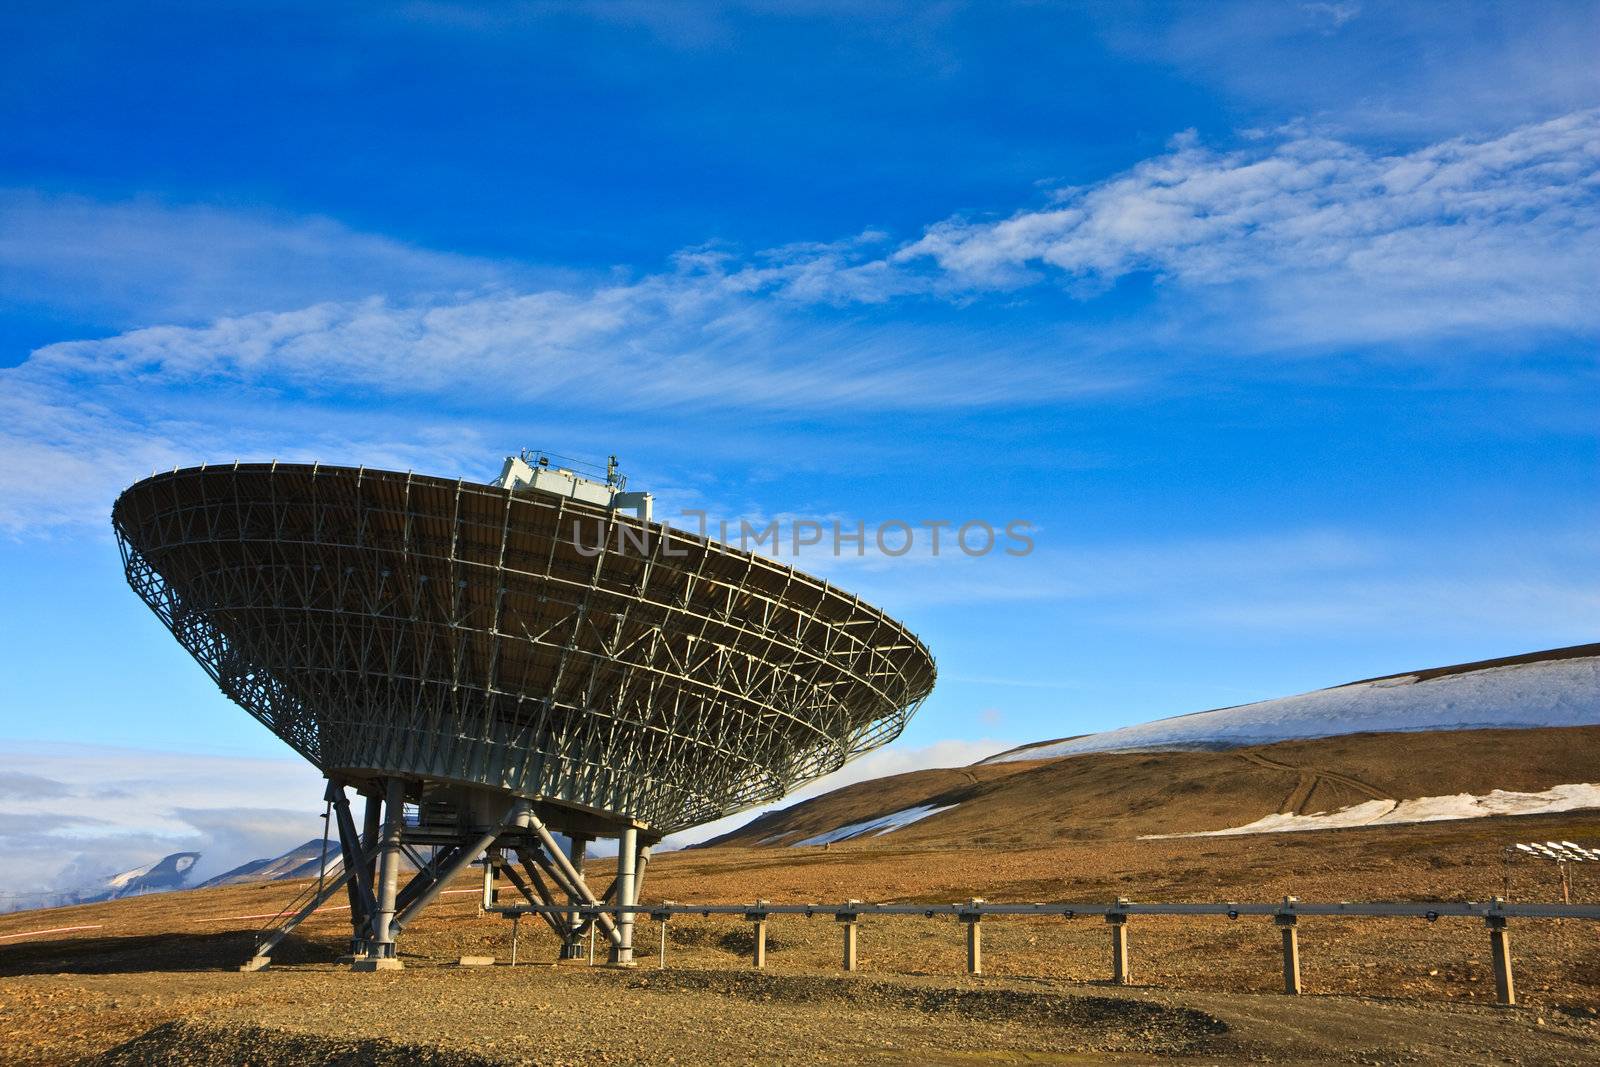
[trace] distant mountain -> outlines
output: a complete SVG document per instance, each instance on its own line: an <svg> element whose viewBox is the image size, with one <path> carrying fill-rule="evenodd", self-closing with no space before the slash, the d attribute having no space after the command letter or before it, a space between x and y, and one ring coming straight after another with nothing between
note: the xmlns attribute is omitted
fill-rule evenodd
<svg viewBox="0 0 1600 1067"><path fill-rule="evenodd" d="M60 907L101 902L117 898L184 888L187 877L200 857L198 852L178 852L166 856L157 861L124 871L102 880L97 880L69 888L14 895L0 899L0 912Z"/></svg>
<svg viewBox="0 0 1600 1067"><path fill-rule="evenodd" d="M200 852L179 852L167 856L155 862L120 873L106 880L102 889L92 889L80 896L80 902L86 903L151 892L161 892L183 888L189 872L200 858Z"/></svg>
<svg viewBox="0 0 1600 1067"><path fill-rule="evenodd" d="M318 877L319 868L323 855L324 841L320 838L314 838L276 857L252 860L201 884L199 888L254 882ZM340 869L339 849L337 843L329 843L327 847L327 868L330 873Z"/></svg>
<svg viewBox="0 0 1600 1067"><path fill-rule="evenodd" d="M99 902L141 894L269 881L317 878L323 851L323 839L315 838L278 856L253 860L196 885L186 883L202 854L197 852L173 853L159 860L82 887L0 899L0 913L13 910L67 906ZM328 842L327 867L330 874L336 874L342 868L337 842ZM401 858L403 872L416 869L409 859Z"/></svg>
<svg viewBox="0 0 1600 1067"><path fill-rule="evenodd" d="M324 844L321 838L314 838L276 857L252 860L203 883L198 888L280 880L313 879L318 877ZM329 875L338 873L342 868L338 842L331 841L327 843L326 868ZM403 855L400 864L402 871L416 870L415 865Z"/></svg>

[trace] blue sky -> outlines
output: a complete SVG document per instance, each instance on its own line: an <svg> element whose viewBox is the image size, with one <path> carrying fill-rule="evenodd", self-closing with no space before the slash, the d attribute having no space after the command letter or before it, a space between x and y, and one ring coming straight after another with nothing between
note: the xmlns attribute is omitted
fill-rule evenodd
<svg viewBox="0 0 1600 1067"><path fill-rule="evenodd" d="M939 657L941 685L881 771L1405 669L1593 640L1600 617L1600 388L1594 360L1600 325L1600 13L1586 4L831 4L796 4L204 5L15 5L0 20L0 571L5 581L0 743L41 777L70 782L73 746L212 773L206 759L277 760L287 751L214 690L123 584L106 516L118 490L159 466L270 457L384 465L487 479L523 445L600 459L614 451L665 513L1036 524L1032 555L801 561L908 621ZM141 822L157 844L212 832L150 793ZM83 786L76 842L115 840ZM228 801L286 813L302 806L287 794Z"/></svg>

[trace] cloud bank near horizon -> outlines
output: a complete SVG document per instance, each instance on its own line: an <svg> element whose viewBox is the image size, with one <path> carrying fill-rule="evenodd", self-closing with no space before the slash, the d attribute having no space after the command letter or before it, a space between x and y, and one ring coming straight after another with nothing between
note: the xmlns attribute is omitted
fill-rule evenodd
<svg viewBox="0 0 1600 1067"><path fill-rule="evenodd" d="M0 870L0 912L35 906L177 851L202 853L188 880L195 885L250 860L276 856L321 834L321 778L314 766L297 759L252 758L59 745L6 746L0 752L8 769L0 773L0 851L8 860ZM924 746L893 745L873 751L782 800L783 807L859 781L926 768L967 765L1007 747L997 741L946 741ZM669 837L663 848L685 847L736 828L769 808L731 816Z"/></svg>
<svg viewBox="0 0 1600 1067"><path fill-rule="evenodd" d="M321 834L321 778L316 769L300 760L203 755L66 744L8 744L0 752L8 771L0 775L0 805L6 812L0 823L0 851L7 859L0 871L0 910L37 906L55 895L91 887L114 875L182 850L203 854L189 875L194 885L250 860L276 855Z"/></svg>

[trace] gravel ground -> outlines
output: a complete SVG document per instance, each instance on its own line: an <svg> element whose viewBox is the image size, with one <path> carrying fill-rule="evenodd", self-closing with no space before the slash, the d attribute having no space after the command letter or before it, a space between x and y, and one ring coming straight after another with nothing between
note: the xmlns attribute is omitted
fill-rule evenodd
<svg viewBox="0 0 1600 1067"><path fill-rule="evenodd" d="M1589 1023L1468 1005L1416 1004L1357 997L1222 996L1007 980L783 974L704 970L619 972L576 966L470 968L415 963L405 972L355 976L329 965L307 965L250 975L191 972L158 984L147 975L44 976L5 982L7 1063L194 1064L434 1063L443 1065L522 1064L965 1063L969 1062L1593 1064L1600 1049Z"/></svg>
<svg viewBox="0 0 1600 1067"><path fill-rule="evenodd" d="M576 964L549 966L555 944L536 922L520 923L519 967L509 968L511 923L481 914L471 892L446 897L405 933L405 972L355 975L334 964L348 932L343 912L318 916L277 952L273 969L253 975L234 972L260 926L298 887L275 884L149 897L0 919L0 1064L136 1063L545 1063L1176 1062L1593 1064L1600 1061L1600 928L1589 922L1517 921L1511 932L1521 1008L1495 1009L1486 929L1474 920L1303 919L1300 932L1307 997L1281 996L1277 931L1268 920L1137 916L1128 924L1135 987L1109 986L1107 925L1098 918L986 920L984 978L965 977L963 930L952 918L868 918L860 927L861 974L839 972L840 932L830 916L771 920L766 973L749 969L750 926L737 918L675 918L667 927L666 971L656 969L660 927L646 920L638 926L639 968L626 973ZM1498 847L1508 837L1593 837L1575 822L1482 820L1480 824L1172 842L1092 841L1029 849L841 847L825 850L715 850L664 855L651 864L645 899L717 901L959 900L1254 899L1483 899L1503 889ZM1549 899L1550 888L1526 870L1512 889L1519 899ZM455 968L461 955L496 956L496 968ZM37 937L29 930L85 927Z"/></svg>

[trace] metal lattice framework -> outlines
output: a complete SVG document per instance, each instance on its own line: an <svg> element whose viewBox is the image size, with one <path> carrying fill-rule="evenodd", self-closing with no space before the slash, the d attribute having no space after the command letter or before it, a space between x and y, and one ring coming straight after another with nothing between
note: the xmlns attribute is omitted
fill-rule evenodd
<svg viewBox="0 0 1600 1067"><path fill-rule="evenodd" d="M237 464L176 470L141 481L121 494L112 515L129 583L225 692L334 780L357 783L389 777L487 787L561 809L627 818L658 836L771 800L895 737L934 685L935 663L920 641L896 621L848 594L782 564L616 511L548 494L387 471L310 465Z"/></svg>

